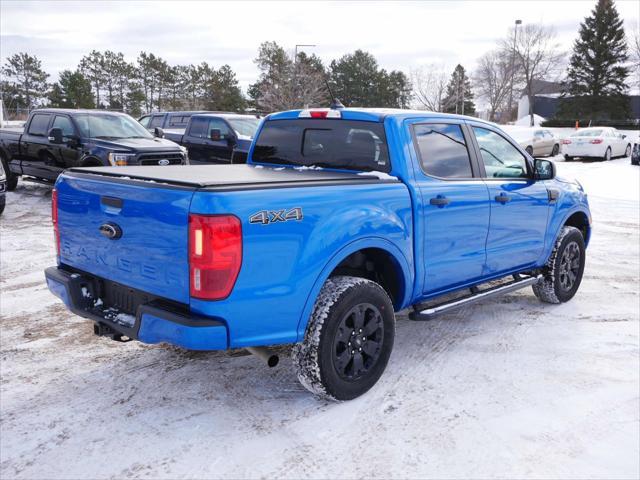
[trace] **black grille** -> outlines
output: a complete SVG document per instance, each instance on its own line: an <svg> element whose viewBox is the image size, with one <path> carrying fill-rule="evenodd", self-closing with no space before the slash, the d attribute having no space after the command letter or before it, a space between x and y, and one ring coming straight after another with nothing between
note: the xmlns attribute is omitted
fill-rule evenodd
<svg viewBox="0 0 640 480"><path fill-rule="evenodd" d="M161 153L152 153L142 154L138 157L138 161L139 165L158 165L161 160L168 160L170 165L177 165L183 163L183 155L179 153L169 152L164 153L160 152Z"/></svg>

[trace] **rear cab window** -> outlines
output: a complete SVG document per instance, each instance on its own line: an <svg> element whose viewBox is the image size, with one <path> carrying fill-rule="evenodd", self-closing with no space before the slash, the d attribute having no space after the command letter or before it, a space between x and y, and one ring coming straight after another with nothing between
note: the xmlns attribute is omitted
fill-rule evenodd
<svg viewBox="0 0 640 480"><path fill-rule="evenodd" d="M439 178L473 178L470 156L462 129L459 124L434 124L417 124L413 128L416 143L423 171L428 175Z"/></svg>
<svg viewBox="0 0 640 480"><path fill-rule="evenodd" d="M285 119L267 121L261 130L255 144L252 158L253 162L260 163L283 165L312 166L361 171L379 171L388 173L391 169L383 123L352 120L334 119Z"/></svg>
<svg viewBox="0 0 640 480"><path fill-rule="evenodd" d="M39 136L47 136L47 129L51 116L50 114L34 114L29 125L28 132L26 132L30 135Z"/></svg>

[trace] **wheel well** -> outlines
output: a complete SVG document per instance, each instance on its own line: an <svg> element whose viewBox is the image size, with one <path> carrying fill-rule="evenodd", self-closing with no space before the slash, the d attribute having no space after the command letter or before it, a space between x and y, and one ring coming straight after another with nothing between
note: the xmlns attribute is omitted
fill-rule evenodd
<svg viewBox="0 0 640 480"><path fill-rule="evenodd" d="M586 244L589 238L590 228L589 221L587 215L583 212L576 212L570 216L567 220L564 225L574 227L580 230L584 239Z"/></svg>
<svg viewBox="0 0 640 480"><path fill-rule="evenodd" d="M404 277L400 266L392 254L385 250L377 248L370 248L357 251L345 258L332 272L330 276L343 275L362 277L376 282L385 290L390 297L394 305L397 306L402 302L405 288L404 281Z"/></svg>

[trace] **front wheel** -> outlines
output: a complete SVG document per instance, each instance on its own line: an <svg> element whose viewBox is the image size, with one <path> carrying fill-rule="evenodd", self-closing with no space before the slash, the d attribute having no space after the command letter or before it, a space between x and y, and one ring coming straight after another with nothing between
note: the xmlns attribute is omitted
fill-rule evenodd
<svg viewBox="0 0 640 480"><path fill-rule="evenodd" d="M375 282L363 278L346 276L337 276L328 279L322 288L315 303L306 331L304 340L293 348L292 357L298 378L304 387L319 397L334 400L349 400L364 394L377 382L387 365L394 342L395 328L395 319L392 302L383 288Z"/></svg>
<svg viewBox="0 0 640 480"><path fill-rule="evenodd" d="M584 270L586 256L584 239L581 232L576 227L565 226L561 230L549 259L543 270L543 279L533 286L534 294L543 302L556 304L568 301L576 294L581 282Z"/></svg>
<svg viewBox="0 0 640 480"><path fill-rule="evenodd" d="M3 168L5 172L6 178L6 187L7 191L14 191L17 186L18 180L18 176L12 172L9 168L9 164L4 157L0 156L0 160L2 163Z"/></svg>

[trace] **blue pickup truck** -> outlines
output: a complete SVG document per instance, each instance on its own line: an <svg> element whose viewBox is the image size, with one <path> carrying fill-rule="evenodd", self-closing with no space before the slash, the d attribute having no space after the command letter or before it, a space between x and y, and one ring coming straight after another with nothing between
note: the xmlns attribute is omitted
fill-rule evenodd
<svg viewBox="0 0 640 480"><path fill-rule="evenodd" d="M230 165L68 169L57 181L52 206L58 265L46 269L47 286L75 313L94 321L94 333L123 341L164 342L194 350L245 348L275 365L277 358L270 346L293 344L292 357L301 383L318 396L340 400L354 399L372 387L384 371L394 343L395 312L411 308L410 318L423 321L445 311L530 285L543 302L558 303L572 299L581 283L592 222L585 192L578 182L558 178L552 161L532 158L497 126L474 118L417 111L349 108L287 111L266 116L251 147L247 165Z"/></svg>

